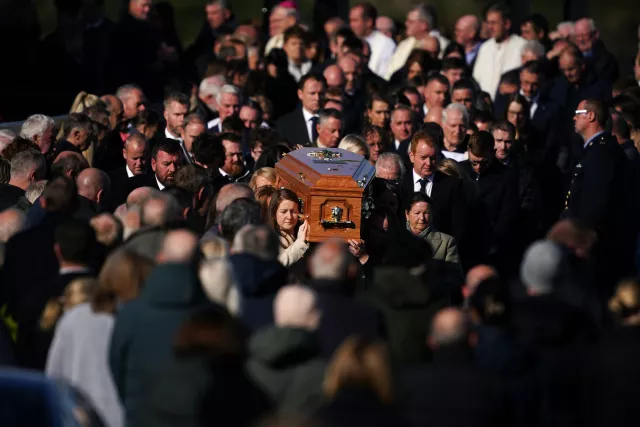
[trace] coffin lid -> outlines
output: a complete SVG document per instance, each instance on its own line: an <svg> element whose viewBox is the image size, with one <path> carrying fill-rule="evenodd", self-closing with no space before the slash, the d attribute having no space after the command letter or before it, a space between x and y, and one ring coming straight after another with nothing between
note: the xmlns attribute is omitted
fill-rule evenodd
<svg viewBox="0 0 640 427"><path fill-rule="evenodd" d="M375 168L363 156L339 148L324 149L315 147L304 147L289 153L276 164L276 169L289 175L297 181L308 187L325 188L341 187L345 189L351 189L363 191L375 177Z"/></svg>

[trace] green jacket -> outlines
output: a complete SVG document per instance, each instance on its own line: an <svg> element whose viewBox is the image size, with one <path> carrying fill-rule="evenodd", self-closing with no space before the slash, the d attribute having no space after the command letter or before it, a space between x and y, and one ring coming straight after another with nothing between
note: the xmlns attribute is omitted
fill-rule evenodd
<svg viewBox="0 0 640 427"><path fill-rule="evenodd" d="M257 331L251 338L249 342L249 359L247 363L247 373L264 393L269 396L281 415L292 416L309 414L319 407L322 402L322 384L324 376L325 364L320 358L320 349L316 342L315 336L306 330L269 326Z"/></svg>
<svg viewBox="0 0 640 427"><path fill-rule="evenodd" d="M374 272L373 283L361 297L381 312L391 353L392 359L395 364L415 364L423 362L429 358L426 343L432 317L439 310L449 304L449 295L424 282L422 276L413 276L405 267L377 267Z"/></svg>

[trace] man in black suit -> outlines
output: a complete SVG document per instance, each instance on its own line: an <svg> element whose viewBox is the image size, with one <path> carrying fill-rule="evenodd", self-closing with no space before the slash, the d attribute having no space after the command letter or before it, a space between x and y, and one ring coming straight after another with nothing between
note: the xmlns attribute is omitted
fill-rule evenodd
<svg viewBox="0 0 640 427"><path fill-rule="evenodd" d="M311 279L311 285L317 294L317 306L324 313L331 313L331 316L323 316L316 332L323 357L329 360L343 341L350 336L355 335L376 338L380 335L382 319L374 309L354 297L356 287L354 277L349 277L355 260L351 255L347 244L334 240L324 242L314 252L309 262L309 268Z"/></svg>
<svg viewBox="0 0 640 427"><path fill-rule="evenodd" d="M393 150L402 156L403 159L408 159L409 146L413 132L413 127L414 123L413 118L413 112L409 106L399 105L391 112L390 121L390 128L394 138Z"/></svg>
<svg viewBox="0 0 640 427"><path fill-rule="evenodd" d="M577 46L580 50L585 58L587 63L594 69L596 75L610 84L614 84L617 80L619 76L619 71L617 62L613 54L608 51L599 37L599 33L596 27L594 20L589 18L583 18L575 22L575 26L573 38Z"/></svg>
<svg viewBox="0 0 640 427"><path fill-rule="evenodd" d="M99 169L93 168L89 168L81 171L76 180L78 195L79 208L74 214L74 218L83 219L87 222L100 213L105 209L109 199L110 185L110 180L108 175Z"/></svg>
<svg viewBox="0 0 640 427"><path fill-rule="evenodd" d="M307 74L300 79L298 86L298 96L303 106L280 118L276 124L276 129L278 133L293 145L311 146L317 140L317 134L318 114L320 110L326 87L326 81L323 75L316 74Z"/></svg>
<svg viewBox="0 0 640 427"><path fill-rule="evenodd" d="M541 158L546 159L555 164L557 155L557 131L556 126L559 114L560 106L550 98L546 91L541 89L545 84L545 75L541 61L530 61L523 66L520 72L520 94L524 96L530 103L530 121L540 140L540 154ZM533 155L536 153L529 153Z"/></svg>
<svg viewBox="0 0 640 427"><path fill-rule="evenodd" d="M77 191L75 183L67 177L60 176L48 181L39 202L45 211L44 218L36 225L14 236L7 242L5 250L6 255L2 276L2 286L0 290L0 304L7 303L9 314L15 314L16 310L31 291L33 287L47 282L60 268L52 250L54 243L54 233L58 225L68 219L77 208ZM37 262L37 268L34 268L34 262Z"/></svg>
<svg viewBox="0 0 640 427"><path fill-rule="evenodd" d="M342 118L340 111L331 108L320 111L318 123L316 126L318 136L313 145L314 147L323 148L337 148L340 141L340 138L343 127Z"/></svg>
<svg viewBox="0 0 640 427"><path fill-rule="evenodd" d="M172 186L175 178L175 174L182 164L182 152L178 142L171 139L165 139L154 146L152 154L151 165L151 171L135 176L128 181L129 187L127 195L136 188L143 187L150 187L162 190L167 186Z"/></svg>
<svg viewBox="0 0 640 427"><path fill-rule="evenodd" d="M574 113L580 101L588 98L601 100L605 102L610 101L612 93L611 84L604 80L598 78L594 71L585 61L580 51L569 47L562 52L559 58L560 71L564 74L555 80L549 91L550 98L560 105L559 130L562 134L558 137L564 140L570 139L569 151L574 160L579 159L581 152L579 138L575 138L571 124Z"/></svg>
<svg viewBox="0 0 640 427"><path fill-rule="evenodd" d="M222 125L225 120L229 117L238 115L242 102L242 94L239 88L230 84L226 84L221 87L216 97L216 102L218 110L219 116L206 124L210 132L219 133L223 133Z"/></svg>
<svg viewBox="0 0 640 427"><path fill-rule="evenodd" d="M15 155L11 160L11 172L9 184L0 184L0 211L13 207L25 197L25 192L30 184L37 182L45 177L45 158L39 151L33 150L25 150Z"/></svg>
<svg viewBox="0 0 640 427"><path fill-rule="evenodd" d="M470 137L468 148L469 159L460 163L462 170L477 183L477 191L474 206L474 215L475 226L470 228L477 234L474 239L478 251L488 255L494 264L501 263L506 259L513 244L513 235L519 207L518 188L518 178L515 172L494 158L494 150L495 144L492 133L481 131ZM506 267L508 263L505 263L495 267ZM484 247L479 246L484 243Z"/></svg>
<svg viewBox="0 0 640 427"><path fill-rule="evenodd" d="M95 276L89 267L97 244L95 232L87 222L80 220L68 220L61 223L54 232L54 244L46 249L54 254L59 266L57 273L48 278L47 282L35 285L16 310L16 317L20 328L16 345L16 352L19 364L23 367L43 371L45 366L49 346L53 337L53 329L43 330L40 324L40 320L47 304L51 300L57 300L64 295L65 290L70 283L78 278Z"/></svg>
<svg viewBox="0 0 640 427"><path fill-rule="evenodd" d="M433 319L428 343L433 355L433 362L405 370L401 376L400 386L406 398L402 400L402 411L411 425L416 426L433 423L433 425L454 425L481 426L485 425L500 426L509 425L507 391L503 383L475 366L473 351L476 341L476 336L472 334L468 318L460 309L447 308L438 312Z"/></svg>
<svg viewBox="0 0 640 427"><path fill-rule="evenodd" d="M454 236L459 242L463 241L466 225L466 203L462 183L459 179L448 176L436 170L436 165L439 157L437 143L433 137L425 132L419 131L412 138L409 155L413 168L406 173L402 183L402 194L403 204L416 191L430 196L433 201L432 211L434 224L439 231Z"/></svg>
<svg viewBox="0 0 640 427"><path fill-rule="evenodd" d="M225 185L233 183L245 183L249 181L251 174L244 160L244 154L242 150L241 138L233 132L225 132L220 135L220 139L224 148L224 161L218 170L219 175L214 180L214 189L216 193Z"/></svg>
<svg viewBox="0 0 640 427"><path fill-rule="evenodd" d="M88 149L95 136L93 133L94 129L93 121L86 115L82 113L70 113L63 126L64 133L63 138L55 143L54 148L56 156L63 151L72 151L80 154L87 149Z"/></svg>
<svg viewBox="0 0 640 427"><path fill-rule="evenodd" d="M183 163L191 163L191 158L182 138L182 133L185 117L189 110L189 98L186 94L178 92L172 92L164 99L164 118L166 122L166 127L163 136L159 137L177 141L180 146L183 156Z"/></svg>
<svg viewBox="0 0 640 427"><path fill-rule="evenodd" d="M202 26L201 30L193 44L189 47L185 53L185 63L193 63L200 55L212 53L216 39L222 35L232 34L235 28L235 24L229 1L225 0L207 0L205 3L205 9L206 19Z"/></svg>
<svg viewBox="0 0 640 427"><path fill-rule="evenodd" d="M130 190L129 180L135 176L146 174L149 158L149 144L146 138L141 134L133 133L126 140L122 154L126 162L124 167L111 171L109 175L111 186L111 196L110 209L114 210L125 201Z"/></svg>

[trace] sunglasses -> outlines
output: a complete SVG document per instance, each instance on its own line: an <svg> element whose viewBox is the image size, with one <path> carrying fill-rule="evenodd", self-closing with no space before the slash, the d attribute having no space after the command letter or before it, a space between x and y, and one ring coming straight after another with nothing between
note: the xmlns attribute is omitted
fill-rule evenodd
<svg viewBox="0 0 640 427"><path fill-rule="evenodd" d="M586 114L588 113L588 110L585 109L575 110L575 115Z"/></svg>

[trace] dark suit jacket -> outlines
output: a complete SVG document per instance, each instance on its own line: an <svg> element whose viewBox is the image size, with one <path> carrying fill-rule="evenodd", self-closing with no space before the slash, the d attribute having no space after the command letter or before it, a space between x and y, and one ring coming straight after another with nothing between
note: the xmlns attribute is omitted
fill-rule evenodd
<svg viewBox="0 0 640 427"><path fill-rule="evenodd" d="M350 336L357 335L375 339L381 335L382 327L382 319L374 309L350 295L342 292L340 283L324 280L316 280L310 284L317 293L317 300L318 308L324 313L331 313L331 316L323 316L316 334L321 347L322 355L326 359L330 359L343 341Z"/></svg>
<svg viewBox="0 0 640 427"><path fill-rule="evenodd" d="M34 287L28 296L23 302L19 308L16 315L19 326L18 339L16 345L16 355L20 367L44 371L49 348L53 337L54 329L43 331L40 327L39 322L48 301L62 296L67 286L77 278L93 276L90 272L76 272L72 273L54 275L47 283L42 283L39 287Z"/></svg>
<svg viewBox="0 0 640 427"><path fill-rule="evenodd" d="M129 187L129 178L126 171L126 166L110 171L109 175L111 187L109 207L112 211L125 202L128 195Z"/></svg>
<svg viewBox="0 0 640 427"><path fill-rule="evenodd" d="M0 184L0 211L3 211L12 207L16 205L24 195L25 191L18 187L12 185L8 184Z"/></svg>
<svg viewBox="0 0 640 427"><path fill-rule="evenodd" d="M467 219L466 211L467 209L465 195L461 181L456 178L448 176L443 173L436 171L434 175L434 181L431 196L434 206L432 207L434 226L440 231L456 238L460 243L464 238ZM413 170L411 167L405 175L402 185L402 206L406 203L414 191L413 182Z"/></svg>
<svg viewBox="0 0 640 427"><path fill-rule="evenodd" d="M311 146L313 142L310 140L305 119L303 114L302 107L301 107L283 116L276 122L276 127L277 132L291 144L295 146L298 144L305 146Z"/></svg>
<svg viewBox="0 0 640 427"><path fill-rule="evenodd" d="M151 187L159 190L160 189L157 182L155 174L151 169L145 173L141 175L134 176L128 180L128 187L127 196L134 190L141 187Z"/></svg>
<svg viewBox="0 0 640 427"><path fill-rule="evenodd" d="M483 219L484 224L488 225L488 232L486 236L494 249L506 249L506 246L511 240L515 225L519 207L518 176L515 172L494 159L489 169L479 176L473 171L471 164L468 160L460 163L461 168L478 184L477 200L478 213Z"/></svg>
<svg viewBox="0 0 640 427"><path fill-rule="evenodd" d="M70 217L58 214L46 213L44 217L39 224L16 235L7 242L5 250L5 263L1 274L0 303L8 303L9 313L14 313L15 309L20 306L25 297L31 292L32 288L46 282L57 273L59 266L53 251L54 241L54 234L57 226ZM33 266L37 261L37 269Z"/></svg>
<svg viewBox="0 0 640 427"><path fill-rule="evenodd" d="M77 219L83 220L89 222L92 218L96 216L102 212L102 208L96 203L83 196L78 195L78 209L74 212L73 217Z"/></svg>
<svg viewBox="0 0 640 427"><path fill-rule="evenodd" d="M70 151L82 154L82 151L76 146L72 144L68 141L64 139L61 139L56 142L54 147L56 155L56 156L60 153L66 151Z"/></svg>
<svg viewBox="0 0 640 427"><path fill-rule="evenodd" d="M601 40L597 40L593 45L591 55L586 57L586 62L593 67L596 75L610 84L614 84L619 77L619 70L617 62L613 54L610 53L606 48L604 44Z"/></svg>
<svg viewBox="0 0 640 427"><path fill-rule="evenodd" d="M491 376L474 366L473 357L470 349L442 348L435 352L433 363L405 370L400 377L400 392L402 397L398 399L403 413L407 418L412 426L505 426L510 425L509 418L507 391L503 382Z"/></svg>

